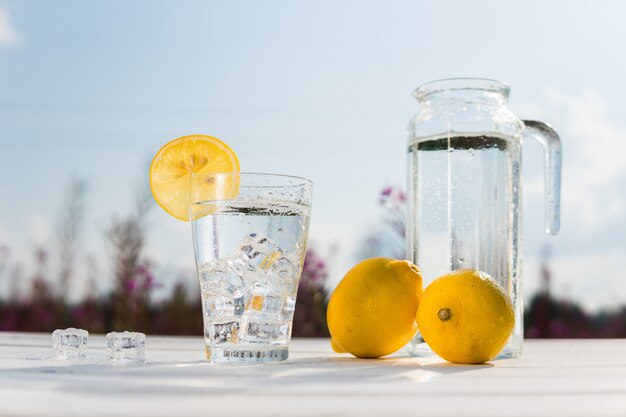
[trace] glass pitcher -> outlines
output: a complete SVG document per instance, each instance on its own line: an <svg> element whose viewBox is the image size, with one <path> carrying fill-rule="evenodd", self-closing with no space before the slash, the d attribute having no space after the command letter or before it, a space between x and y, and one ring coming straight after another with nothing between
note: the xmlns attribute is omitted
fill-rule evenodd
<svg viewBox="0 0 626 417"><path fill-rule="evenodd" d="M515 310L515 329L500 357L516 357L521 354L523 337L522 262L522 218L521 147L523 138L531 137L539 141L545 149L545 212L546 232L555 235L559 230L561 150L559 137L549 125L535 121L521 121L507 107L509 86L496 80L466 78L435 81L422 85L415 90L414 95L422 108L408 125L408 182L407 251L409 259L421 268L425 286L437 277L457 269L470 268L486 272L499 282L511 297ZM428 356L433 354L418 333L407 348L412 355Z"/></svg>

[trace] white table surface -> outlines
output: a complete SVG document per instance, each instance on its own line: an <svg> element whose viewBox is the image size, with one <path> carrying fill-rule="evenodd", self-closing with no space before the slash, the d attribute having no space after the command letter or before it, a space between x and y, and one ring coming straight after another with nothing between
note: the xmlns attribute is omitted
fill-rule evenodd
<svg viewBox="0 0 626 417"><path fill-rule="evenodd" d="M626 416L626 339L598 340L526 341L521 359L498 360L488 364L469 366L452 365L436 358L426 359L405 356L401 353L379 360L362 360L332 353L328 340L293 339L289 360L280 363L251 365L216 365L207 363L203 356L203 340L199 337L147 337L145 365L113 366L104 363L104 336L90 334L88 356L84 362L52 360L50 334L0 333L0 416L194 416L350 416L620 416Z"/></svg>

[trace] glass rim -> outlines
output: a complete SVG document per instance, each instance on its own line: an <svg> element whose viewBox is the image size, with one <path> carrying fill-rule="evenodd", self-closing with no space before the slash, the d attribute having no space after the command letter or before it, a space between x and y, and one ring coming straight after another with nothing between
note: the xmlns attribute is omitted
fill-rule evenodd
<svg viewBox="0 0 626 417"><path fill-rule="evenodd" d="M306 184L313 185L313 181L309 179L304 177L287 174L281 174L262 172L249 172L246 171L242 172L214 172L200 175L196 174L193 175L198 177L209 176L235 176L258 177L273 177L280 178L297 180L302 182L304 184L290 184L289 187L294 187ZM257 186L251 185L243 185L246 187L255 187ZM264 186L274 187L281 185L266 185Z"/></svg>
<svg viewBox="0 0 626 417"><path fill-rule="evenodd" d="M420 85L414 90L413 95L417 100L422 100L429 95L447 90L472 90L490 92L499 94L504 97L508 97L510 92L510 86L505 82L487 78L459 77L457 78L450 78L431 81Z"/></svg>
<svg viewBox="0 0 626 417"><path fill-rule="evenodd" d="M266 193L273 194L269 191L290 193L291 198L279 198L272 196L270 200L291 202L310 207L313 182L307 178L284 174L277 174L254 172L215 172L195 176L196 180L209 180L214 183L218 190L222 192L204 200L203 196L195 195L192 187L192 195L189 203L190 207L199 205L232 201L256 200Z"/></svg>

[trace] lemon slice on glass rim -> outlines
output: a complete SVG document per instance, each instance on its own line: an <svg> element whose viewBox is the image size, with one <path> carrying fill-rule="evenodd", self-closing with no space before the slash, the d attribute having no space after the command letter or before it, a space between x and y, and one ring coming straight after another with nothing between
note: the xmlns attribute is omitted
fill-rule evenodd
<svg viewBox="0 0 626 417"><path fill-rule="evenodd" d="M229 146L217 138L205 135L188 135L173 140L165 144L157 153L153 159L150 168L150 185L152 193L157 203L169 214L178 219L185 221L190 221L190 207L194 202L226 199L233 198L238 194L238 175L228 174L238 174L240 170L239 162L236 154ZM195 211L191 216L191 220L207 214L212 210Z"/></svg>

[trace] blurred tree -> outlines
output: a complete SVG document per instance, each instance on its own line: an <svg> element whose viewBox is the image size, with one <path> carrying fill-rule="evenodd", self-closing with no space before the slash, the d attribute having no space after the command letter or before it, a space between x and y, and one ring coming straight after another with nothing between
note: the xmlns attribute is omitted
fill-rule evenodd
<svg viewBox="0 0 626 417"><path fill-rule="evenodd" d="M329 296L325 286L328 275L326 263L311 249L307 249L303 266L303 270L298 289L297 301L295 308L292 335L295 337L328 337L329 334L326 322L326 313Z"/></svg>
<svg viewBox="0 0 626 417"><path fill-rule="evenodd" d="M178 334L203 335L203 323L202 310L200 298L197 294L191 297L183 280L179 280L174 286L170 297L163 301L160 307L160 318L157 322L159 327L157 328L159 334Z"/></svg>
<svg viewBox="0 0 626 417"><path fill-rule="evenodd" d="M94 260L90 258L85 277L89 288L82 301L70 306L65 293L54 292L50 284L49 258L50 250L39 245L34 252L34 270L29 291L21 295L20 287L27 277L24 266L15 262L11 263L9 246L0 244L0 273L9 279L9 297L0 301L0 331L49 331L64 327L81 327L95 333L103 333L113 330L134 330L152 334L175 334L202 335L202 318L200 298L197 294L190 295L182 279L162 302L156 303L151 299L156 285L154 274L155 267L144 255L146 236L146 216L153 204L149 190L143 189L132 214L122 218L114 217L106 231L106 236L111 245L113 270L115 281L114 289L104 296L97 293L96 284L101 277ZM552 293L552 272L549 265L550 250L545 248L540 270L542 288L526 303L525 320L525 336L545 338L606 337L626 337L626 306L590 315L574 302L555 298ZM297 337L327 337L326 316L328 297L326 282L328 275L326 263L312 248L306 252L294 316L293 335ZM380 202L383 209L383 227L369 236L377 239L377 244L364 248L363 255L403 257L404 251L404 195L400 190L389 187L381 191ZM60 257L66 261L65 267L61 266L60 273L69 284L75 255L75 251L82 213L61 220L56 243L63 241L67 249L58 248ZM70 187L68 201L75 213L80 213L84 190L75 184Z"/></svg>
<svg viewBox="0 0 626 417"><path fill-rule="evenodd" d="M379 204L382 210L380 223L373 227L365 236L362 244L357 250L356 258L363 259L382 256L399 259L406 259L405 235L406 211L405 213L406 200L406 196L403 190L398 187L388 186L381 191L378 198Z"/></svg>
<svg viewBox="0 0 626 417"><path fill-rule="evenodd" d="M87 185L86 181L78 177L72 177L70 181L70 186L65 201L60 221L57 226L56 237L57 243L56 247L59 253L59 266L60 264L58 294L61 299L68 300L70 292L70 281L73 273L78 240L84 216L84 206L87 189Z"/></svg>
<svg viewBox="0 0 626 417"><path fill-rule="evenodd" d="M115 279L114 288L111 294L113 319L112 328L117 331L128 330L144 332L149 328L150 319L149 314L150 294L156 285L150 261L145 258L143 253L146 237L146 225L148 214L154 203L148 183L142 181L135 203L134 212L124 218L114 217L106 233L111 245Z"/></svg>
<svg viewBox="0 0 626 417"><path fill-rule="evenodd" d="M35 272L31 280L32 287L28 301L21 306L20 310L23 310L20 317L22 322L21 326L23 330L30 331L53 331L56 323L62 320L63 314L59 310L64 308L64 304L58 302L45 275L48 269L48 264L49 254L44 247L40 246L35 249L34 255L35 259Z"/></svg>

